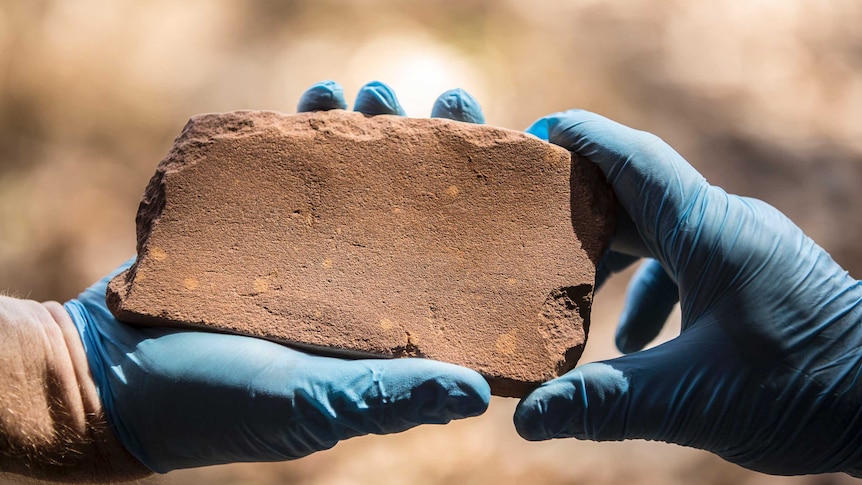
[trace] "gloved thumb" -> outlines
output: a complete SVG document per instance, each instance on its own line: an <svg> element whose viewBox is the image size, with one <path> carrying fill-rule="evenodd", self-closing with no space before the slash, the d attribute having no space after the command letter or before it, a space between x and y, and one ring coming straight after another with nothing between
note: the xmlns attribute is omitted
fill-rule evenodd
<svg viewBox="0 0 862 485"><path fill-rule="evenodd" d="M704 338L695 336L696 332L690 332L660 346L611 360L583 365L558 378L545 383L523 399L515 410L514 425L523 438L533 441L570 437L600 441L632 439L648 439L690 444L681 429L687 426L688 407L693 396L692 390L704 384L706 368L700 362L709 352L699 347Z"/></svg>
<svg viewBox="0 0 862 485"><path fill-rule="evenodd" d="M590 363L571 371L563 377L545 383L519 403L514 416L515 428L523 438L532 441L540 441L554 438L573 437L581 439L608 440L623 440L626 436L620 425L628 413L630 398L630 378L614 362L604 363Z"/></svg>

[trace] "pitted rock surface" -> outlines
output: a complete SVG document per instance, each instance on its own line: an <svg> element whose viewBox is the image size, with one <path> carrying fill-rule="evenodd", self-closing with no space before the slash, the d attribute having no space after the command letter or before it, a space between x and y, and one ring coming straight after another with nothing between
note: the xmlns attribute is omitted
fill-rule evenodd
<svg viewBox="0 0 862 485"><path fill-rule="evenodd" d="M569 152L521 132L444 120L364 115L338 110L294 115L255 111L202 115L191 119L150 181L137 214L137 262L110 283L106 302L118 319L137 325L185 327L255 336L330 355L350 357L424 357L471 367L487 378L495 395L521 396L539 384L573 368L586 343L597 261L606 249L613 228L614 200L598 168Z"/></svg>

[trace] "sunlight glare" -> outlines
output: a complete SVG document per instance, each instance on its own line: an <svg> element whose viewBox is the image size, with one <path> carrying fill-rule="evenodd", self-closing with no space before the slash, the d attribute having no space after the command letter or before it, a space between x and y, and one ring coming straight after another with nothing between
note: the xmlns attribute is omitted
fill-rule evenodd
<svg viewBox="0 0 862 485"><path fill-rule="evenodd" d="M456 52L428 38L412 34L401 34L375 38L360 47L354 56L349 66L350 84L345 84L345 88L354 92L363 84L372 80L379 80L391 86L395 91L402 105L409 116L428 116L437 97L446 90L458 87L464 88L481 102L485 91L478 74L463 57Z"/></svg>

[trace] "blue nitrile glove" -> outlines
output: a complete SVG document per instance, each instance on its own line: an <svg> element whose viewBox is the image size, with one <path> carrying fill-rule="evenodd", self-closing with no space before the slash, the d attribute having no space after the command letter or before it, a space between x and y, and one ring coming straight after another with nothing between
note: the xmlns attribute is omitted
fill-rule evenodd
<svg viewBox="0 0 862 485"><path fill-rule="evenodd" d="M621 205L636 230L627 240L613 242L615 247L644 247L655 259L642 269L628 299L627 333L639 334L638 325L655 326L658 319L648 310L653 300L667 306L667 279L677 284L682 314L682 334L665 344L610 360L583 365L535 390L520 403L513 418L518 432L528 440L568 437L596 440L648 439L665 441L708 450L744 467L773 474L795 474L844 471L858 476L862 468L862 286L779 211L762 201L731 195L710 184L676 152L654 135L632 129L585 111L569 111L542 118L527 131L569 149L598 165L611 183Z"/></svg>
<svg viewBox="0 0 862 485"><path fill-rule="evenodd" d="M441 423L483 413L491 400L489 386L478 373L462 367L424 359L346 360L309 355L268 341L235 335L157 328L135 328L117 321L105 306L105 294L108 276L65 305L80 333L109 424L126 449L154 472L166 472L174 469L244 461L274 461L292 459L334 446L338 441L358 435L396 433L424 423ZM303 97L299 107L305 111L345 106L341 88L332 82L315 85ZM375 83L372 88L380 104L368 99L362 108L377 113L399 113L398 103L390 89ZM131 260L117 270L115 274L131 265Z"/></svg>
<svg viewBox="0 0 862 485"><path fill-rule="evenodd" d="M461 88L457 88L446 91L438 97L432 109L431 118L446 118L479 124L485 124L485 119L477 101L468 93Z"/></svg>

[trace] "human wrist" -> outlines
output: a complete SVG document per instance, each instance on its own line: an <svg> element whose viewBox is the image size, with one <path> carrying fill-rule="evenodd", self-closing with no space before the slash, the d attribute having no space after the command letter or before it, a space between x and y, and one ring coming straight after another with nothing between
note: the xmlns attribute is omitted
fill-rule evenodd
<svg viewBox="0 0 862 485"><path fill-rule="evenodd" d="M38 303L34 301L0 297L0 406L0 471L21 474L37 478L65 481L115 481L139 478L150 473L121 446L107 425L94 382L90 374L84 349L73 322L62 306L55 302Z"/></svg>

